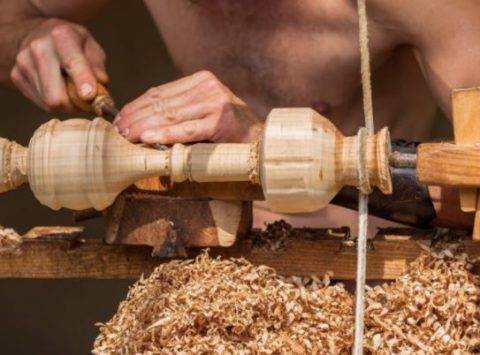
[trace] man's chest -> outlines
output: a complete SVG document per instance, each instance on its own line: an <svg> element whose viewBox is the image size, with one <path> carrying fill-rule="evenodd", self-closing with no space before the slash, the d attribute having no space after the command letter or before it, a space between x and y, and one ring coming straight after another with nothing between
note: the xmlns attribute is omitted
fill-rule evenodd
<svg viewBox="0 0 480 355"><path fill-rule="evenodd" d="M332 105L338 104L339 98L347 96L358 84L359 59L358 50L358 35L355 11L342 1L325 1L329 7L318 7L323 2L313 1L237 1L200 1L192 5L185 1L146 1L166 42L170 52L179 69L186 74L201 69L211 69L237 91L249 90L265 91L274 105L281 98L282 104L294 104L322 91L322 98Z"/></svg>
<svg viewBox="0 0 480 355"><path fill-rule="evenodd" d="M362 121L360 86L360 63L358 41L358 26L356 10L349 1L330 0L318 1L265 0L261 1L245 0L197 0L195 4L180 0L145 0L147 5L164 39L176 66L185 75L204 69L211 70L236 94L245 100L260 115L266 115L272 107L299 106L310 106L327 115L340 127L349 132L355 130ZM411 95L428 96L419 71L409 69L415 62L392 59L395 46L371 25L370 42L371 55L374 74L374 98L376 105L382 107L377 116L382 125L399 121L399 111L413 117L418 114L401 105ZM404 92L399 92L397 85L399 81L403 82ZM412 76L411 85L405 75ZM384 104L391 106L391 110L385 109Z"/></svg>

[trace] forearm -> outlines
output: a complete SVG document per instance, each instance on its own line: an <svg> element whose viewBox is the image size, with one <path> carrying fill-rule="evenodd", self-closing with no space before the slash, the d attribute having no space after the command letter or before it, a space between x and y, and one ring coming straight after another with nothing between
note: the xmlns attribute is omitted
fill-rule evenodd
<svg viewBox="0 0 480 355"><path fill-rule="evenodd" d="M0 13L0 81L5 82L9 81L10 72L15 62L15 58L19 50L22 40L37 26L42 22L46 20L32 4L27 0L20 0L14 1L4 0L0 0L0 7L2 10Z"/></svg>
<svg viewBox="0 0 480 355"><path fill-rule="evenodd" d="M0 7L2 10L0 13L0 82L8 82L10 77L10 73L14 65L16 57L20 49L25 38L30 34L38 27L45 23L63 20L65 20L77 23L85 21L95 16L103 7L109 3L109 0L72 0L68 1L58 0L0 0Z"/></svg>

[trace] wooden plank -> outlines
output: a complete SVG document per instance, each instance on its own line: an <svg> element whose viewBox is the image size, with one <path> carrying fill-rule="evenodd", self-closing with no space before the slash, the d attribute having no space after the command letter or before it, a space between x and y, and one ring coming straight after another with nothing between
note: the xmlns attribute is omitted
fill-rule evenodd
<svg viewBox="0 0 480 355"><path fill-rule="evenodd" d="M151 258L151 248L142 246L122 245L108 245L97 239L89 238L61 238L48 238L25 239L17 253L0 254L0 278L137 278L142 274L149 274L156 265L169 260ZM229 248L212 248L210 254L226 257L243 257L256 264L263 264L275 268L280 274L305 276L316 275L322 276L326 271L333 271L335 279L344 280L351 280L355 279L356 256L352 248L345 248L342 237L327 236L311 231L304 236L287 240L286 245L278 250L270 250L256 245L254 237L250 236L238 241L235 245ZM368 253L367 266L367 279L389 280L398 277L405 269L408 264L421 254L422 250L418 243L427 245L430 241L426 236L410 236L389 235L377 238L373 243L374 250ZM468 253L474 256L480 256L480 244L466 238L463 242ZM189 257L193 257L199 253L199 249L189 251Z"/></svg>
<svg viewBox="0 0 480 355"><path fill-rule="evenodd" d="M459 145L451 143L425 143L418 146L417 175L420 182L425 184L438 186L465 187L480 187L480 144Z"/></svg>
<svg viewBox="0 0 480 355"><path fill-rule="evenodd" d="M183 253L184 247L202 247L231 246L235 241L237 235L245 234L251 228L252 216L251 202L240 201L224 201L218 200L182 198L135 192L128 192L119 196L106 214L107 229L105 238L108 243L133 244L146 244L154 247L157 256L173 256Z"/></svg>

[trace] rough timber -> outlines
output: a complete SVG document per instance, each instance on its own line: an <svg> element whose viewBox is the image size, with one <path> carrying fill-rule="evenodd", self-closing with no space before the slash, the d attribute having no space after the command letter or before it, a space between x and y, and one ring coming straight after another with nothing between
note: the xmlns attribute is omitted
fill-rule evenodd
<svg viewBox="0 0 480 355"><path fill-rule="evenodd" d="M66 229L62 228L43 227L35 229L26 234L17 252L0 255L0 278L137 278L142 274L149 274L154 267L168 259L151 258L151 248L142 246L112 245L105 244L100 238L83 237L81 229L75 228ZM328 271L334 271L334 278L342 280L354 280L356 268L356 255L354 249L346 243L341 230L330 231L326 230L308 230L301 232L302 236L288 240L279 249L256 246L254 234L241 239L233 246L228 248L211 248L211 254L226 257L243 257L256 264L264 264L275 268L282 275L322 275ZM428 246L431 242L431 236L409 230L403 231L393 230L383 235L377 235L373 242L372 250L368 254L367 279L389 280L398 277L405 269L407 265L422 253L422 244ZM480 245L469 238L459 237L458 241L464 244L466 252L474 256L480 256ZM199 253L201 249L189 250L187 255L192 257Z"/></svg>

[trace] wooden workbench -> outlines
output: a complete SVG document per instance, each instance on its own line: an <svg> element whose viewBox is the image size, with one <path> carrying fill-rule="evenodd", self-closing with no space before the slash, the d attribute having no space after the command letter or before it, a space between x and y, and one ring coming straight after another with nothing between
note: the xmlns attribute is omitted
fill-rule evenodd
<svg viewBox="0 0 480 355"><path fill-rule="evenodd" d="M151 257L151 248L142 246L105 244L101 239L84 236L81 228L75 227L38 227L25 234L22 243L15 253L0 254L0 278L137 278L142 274L149 274L155 266L168 260ZM276 248L258 245L254 232L250 235L240 239L233 247L211 249L211 255L219 255L223 257L243 257L255 264L264 264L274 268L282 275L322 275L328 271L333 271L336 279L344 280L355 279L356 259L354 248L337 230L334 234L328 230L310 230L302 233L302 237L286 240L283 246ZM407 264L416 258L422 251L421 244L429 246L432 238L426 233L391 230L378 234L372 243L367 262L367 278L388 280L396 278L403 272ZM458 240L463 244L467 253L480 257L480 243L459 236ZM193 257L202 251L198 250L188 250L188 256ZM399 235L407 232L411 235Z"/></svg>

